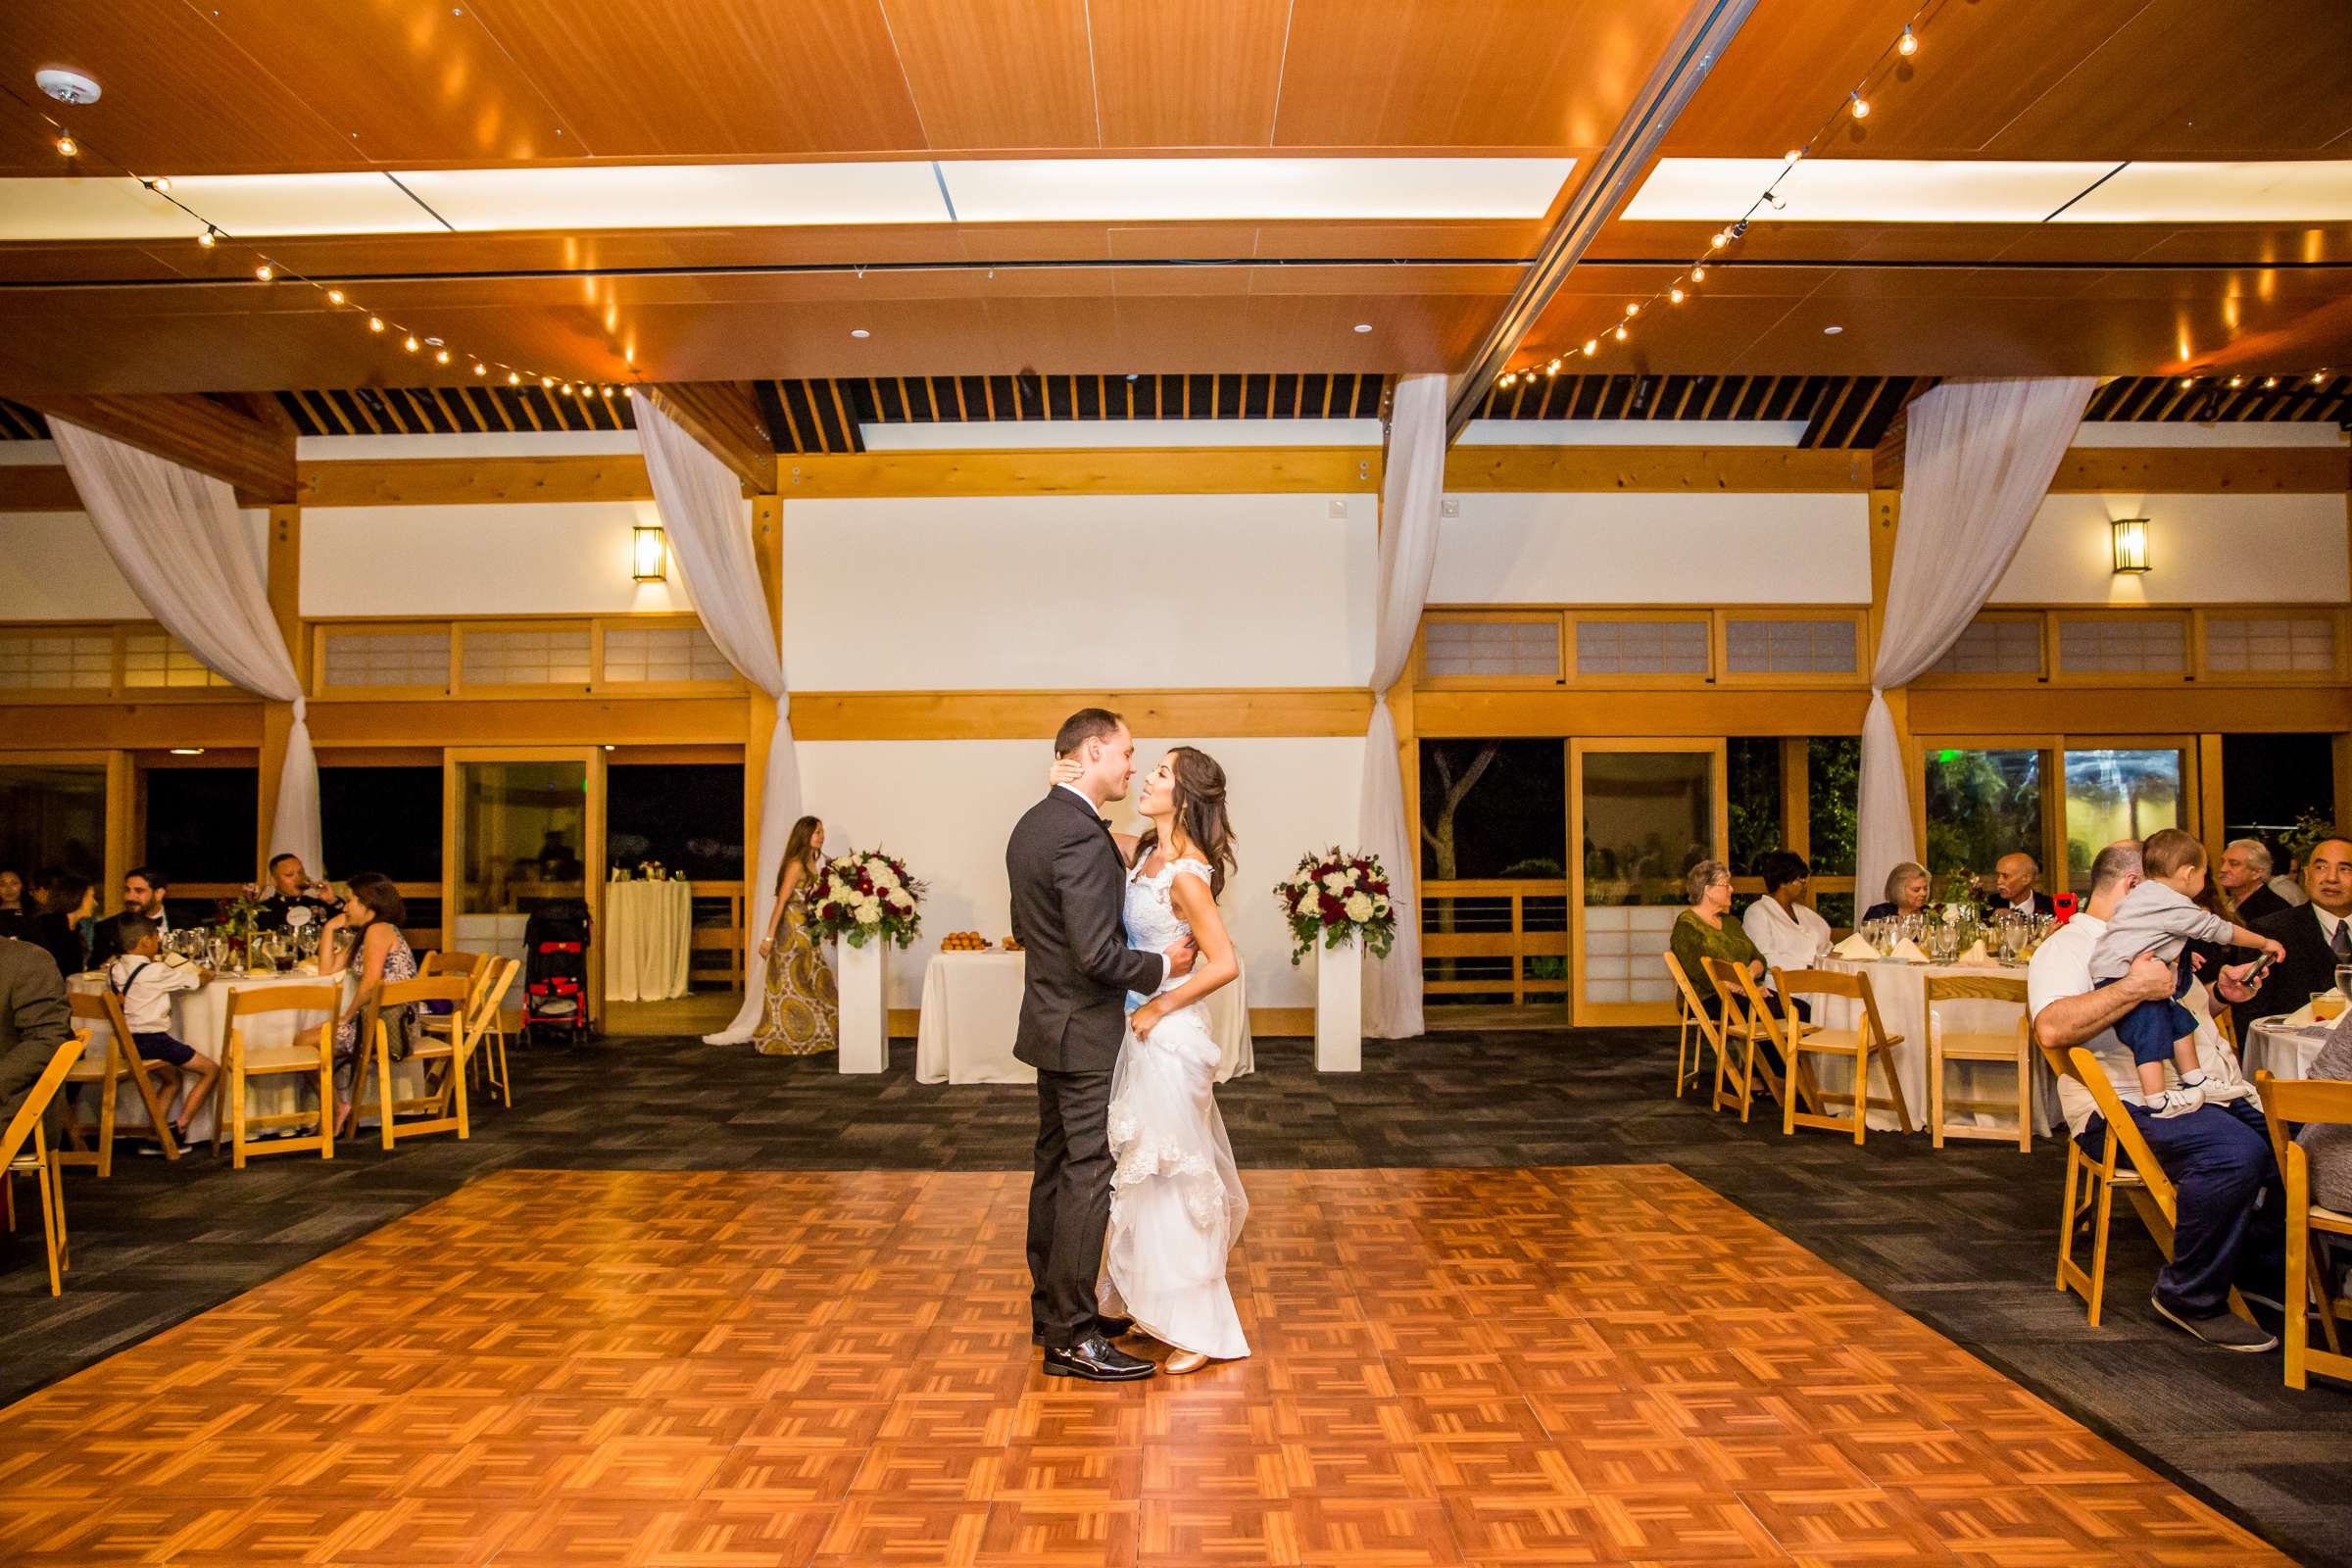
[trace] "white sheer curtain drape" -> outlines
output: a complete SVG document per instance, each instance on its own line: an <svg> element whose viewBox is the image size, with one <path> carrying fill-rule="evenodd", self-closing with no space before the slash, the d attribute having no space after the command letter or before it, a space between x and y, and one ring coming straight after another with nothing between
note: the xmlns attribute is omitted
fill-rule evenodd
<svg viewBox="0 0 2352 1568"><path fill-rule="evenodd" d="M661 518L687 590L712 642L743 676L775 702L775 723L766 761L756 864L749 866L746 995L735 1018L723 1031L705 1037L711 1045L748 1042L758 1029L763 999L765 962L758 949L773 905L777 874L790 829L803 810L783 662L774 626L770 622L750 534L749 512L736 474L667 416L657 391L635 398L636 425Z"/></svg>
<svg viewBox="0 0 2352 1568"><path fill-rule="evenodd" d="M269 602L265 576L229 486L219 479L61 419L51 419L52 436L96 533L134 593L163 626L212 669L268 700L291 704L293 715L266 856L296 854L315 876L323 876L318 783L301 683Z"/></svg>
<svg viewBox="0 0 2352 1568"><path fill-rule="evenodd" d="M1398 928L1387 959L1365 958L1364 1030L1371 1038L1401 1039L1424 1034L1417 874L1419 834L1406 816L1397 737L1384 695L1403 673L1424 608L1438 543L1446 439L1446 377L1441 373L1401 377L1395 393L1384 473L1376 579L1374 666L1371 673L1372 710L1364 751L1359 834L1362 845L1380 858L1389 874Z"/></svg>
<svg viewBox="0 0 2352 1568"><path fill-rule="evenodd" d="M1909 408L1905 477L1898 532L1861 745L1856 865L1856 912L1880 901L1886 877L1895 864L1917 857L1900 743L1883 690L1907 684L1939 661L1983 607L2012 560L2082 419L2095 382L2089 377L1947 382L1919 397Z"/></svg>

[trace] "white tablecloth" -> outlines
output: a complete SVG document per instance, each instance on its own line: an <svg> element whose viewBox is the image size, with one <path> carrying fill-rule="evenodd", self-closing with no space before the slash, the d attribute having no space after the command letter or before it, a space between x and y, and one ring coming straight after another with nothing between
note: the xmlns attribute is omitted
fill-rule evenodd
<svg viewBox="0 0 2352 1568"><path fill-rule="evenodd" d="M692 921L691 884L685 880L609 882L606 886L603 927L605 1000L625 1002L664 1000L685 995L688 989Z"/></svg>
<svg viewBox="0 0 2352 1568"><path fill-rule="evenodd" d="M212 1138L219 1109L225 1103L230 1088L226 1070L226 998L231 991L339 983L347 1000L353 987L350 975L323 982L316 975L281 974L250 977L225 976L172 997L172 1034L177 1040L222 1063L222 1076L190 1126L191 1142ZM247 1093L250 1116L289 1112L308 1105L316 1091L312 1080L289 1074L251 1079ZM241 1027L248 1046L285 1046L302 1030L317 1028L326 1014L306 1010L251 1015ZM145 1122L146 1110L126 1070L118 1091L118 1123L128 1126ZM394 1095L418 1095L423 1089L423 1062L411 1060L394 1064ZM84 1060L103 1065L110 1026L94 1020L75 1024L91 1030ZM98 973L72 977L70 990L90 995L103 994L107 983ZM375 1091L370 1083L369 1105Z"/></svg>
<svg viewBox="0 0 2352 1568"><path fill-rule="evenodd" d="M1025 955L1000 952L935 954L926 968L917 1036L917 1078L924 1083L1034 1083L1036 1071L1013 1056L1025 971ZM1210 1031L1222 1050L1217 1082L1253 1071L1253 1046L1248 1025L1245 973L1210 996L1206 1003Z"/></svg>
<svg viewBox="0 0 2352 1568"><path fill-rule="evenodd" d="M2285 1025L2283 1014L2254 1021L2244 1032L2240 1052L2241 1070L2249 1081L2258 1070L2268 1070L2278 1079L2302 1079L2310 1076L2311 1067L2328 1037L2331 1024L2323 1024L2299 1028Z"/></svg>
<svg viewBox="0 0 2352 1568"><path fill-rule="evenodd" d="M2007 976L2024 980L2026 969L1952 965L1917 965L1891 960L1859 963L1832 957L1821 962L1823 969L1867 975L1885 1030L1903 1039L1889 1053L1913 1127L1926 1128L1930 1112L1925 1002L1926 976ZM1946 1064L1946 1096L1955 1099L2014 1100L2016 1070L2004 1063L1951 1061ZM2003 1034L2015 1028L2016 1006L1991 1000L1966 999L1937 1004L1936 1027L1945 1032ZM2045 1134L2061 1125L2055 1080L2037 1051L2033 1057L2034 1128ZM1806 1058L1820 1089L1843 1092L1852 1088L1850 1059L1815 1054ZM1843 1029L1858 1027L1859 1004L1841 997L1812 997L1817 1024ZM1998 1110L1974 1112L1978 1126L2015 1128L2015 1119ZM1896 1125L1891 1110L1871 1109L1865 1121L1873 1130L1892 1130ZM1874 1069L1871 1093L1884 1096L1885 1090Z"/></svg>

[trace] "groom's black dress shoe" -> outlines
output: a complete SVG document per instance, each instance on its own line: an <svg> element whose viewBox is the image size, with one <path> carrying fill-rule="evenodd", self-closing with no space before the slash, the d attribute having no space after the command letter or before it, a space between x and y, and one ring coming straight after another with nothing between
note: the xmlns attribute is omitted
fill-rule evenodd
<svg viewBox="0 0 2352 1568"><path fill-rule="evenodd" d="M1135 1324L1131 1318L1103 1316L1097 1316L1096 1321L1096 1332L1107 1340L1114 1340L1135 1331ZM1045 1343L1043 1330L1033 1327L1032 1344L1042 1347Z"/></svg>
<svg viewBox="0 0 2352 1568"><path fill-rule="evenodd" d="M1046 1348L1043 1371L1050 1377L1070 1377L1102 1382L1134 1381L1153 1376L1157 1369L1153 1362L1121 1352L1100 1334L1092 1334L1066 1349Z"/></svg>

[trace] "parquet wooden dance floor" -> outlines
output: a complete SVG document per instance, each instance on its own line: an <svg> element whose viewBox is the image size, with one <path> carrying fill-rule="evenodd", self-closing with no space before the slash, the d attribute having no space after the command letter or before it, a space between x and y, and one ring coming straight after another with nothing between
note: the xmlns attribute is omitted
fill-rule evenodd
<svg viewBox="0 0 2352 1568"><path fill-rule="evenodd" d="M1107 1389L1043 1379L1029 1345L1021 1235L1026 1173L500 1173L0 1413L0 1563L642 1564L662 1568L925 1564L1452 1564L1708 1563L2238 1564L2285 1559L2033 1396L1684 1175L1660 1165L1521 1170L1248 1171L1253 1206L1234 1276L1255 1356L1188 1377Z"/></svg>

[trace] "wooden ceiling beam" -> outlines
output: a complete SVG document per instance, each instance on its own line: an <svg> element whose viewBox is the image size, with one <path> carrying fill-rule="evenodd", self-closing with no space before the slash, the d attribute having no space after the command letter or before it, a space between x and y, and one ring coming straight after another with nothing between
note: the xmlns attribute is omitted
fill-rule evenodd
<svg viewBox="0 0 2352 1568"><path fill-rule="evenodd" d="M743 480L750 495L773 495L777 489L777 447L747 382L669 382L638 390L638 396L650 396L661 409Z"/></svg>
<svg viewBox="0 0 2352 1568"><path fill-rule="evenodd" d="M266 423L252 414L197 394L56 394L19 398L52 419L61 418L224 481L234 489L240 502L251 505L289 504L298 498L293 421L282 416Z"/></svg>
<svg viewBox="0 0 2352 1568"><path fill-rule="evenodd" d="M1452 390L1447 420L1447 442L1457 437L1522 342L1535 327L1562 284L1614 215L1639 187L1668 130L1744 23L1756 0L1694 0L1640 91L1543 241L1536 256Z"/></svg>
<svg viewBox="0 0 2352 1568"><path fill-rule="evenodd" d="M1907 443L1908 409L1911 403L1937 383L1936 377L1915 377L1871 453L1872 488L1901 490L1904 482L1904 460Z"/></svg>

